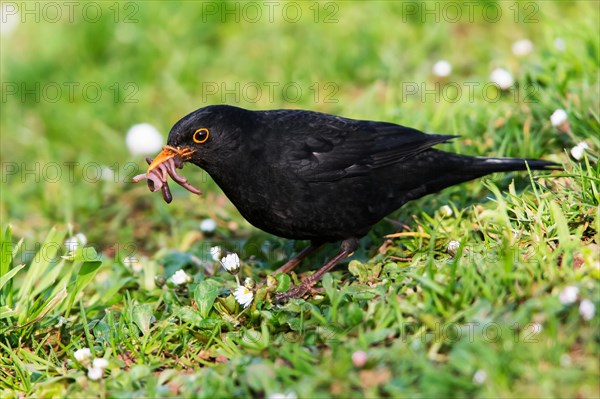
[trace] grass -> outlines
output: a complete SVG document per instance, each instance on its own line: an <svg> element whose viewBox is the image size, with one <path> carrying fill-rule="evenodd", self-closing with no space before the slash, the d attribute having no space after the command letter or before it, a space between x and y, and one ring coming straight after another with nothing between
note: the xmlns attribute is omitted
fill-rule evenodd
<svg viewBox="0 0 600 399"><path fill-rule="evenodd" d="M99 3L102 16L92 22L78 12L53 23L40 7L38 23L31 14L9 34L0 36L3 97L0 112L2 175L0 214L2 221L0 280L0 387L3 397L275 397L277 393L300 397L599 397L598 316L584 318L579 308L590 300L598 308L600 211L598 39L598 3L579 1L573 4L553 2L477 3L472 22L464 14L459 22L431 21L421 8L413 15L405 6L432 7L439 3L373 2L366 6L353 2L301 3L303 16L296 24L279 15L253 23L246 14L221 15L222 3L187 2L150 7L149 3ZM279 275L274 287L258 289L251 307L242 309L231 296L236 280L212 260L209 249L216 245L241 256L241 275L258 281L304 246L257 231L245 222L208 176L188 166L183 173L206 192L200 200L175 187L171 206L127 180L144 167L143 157L129 155L124 138L133 123L150 122L165 134L179 117L203 105L223 102L250 108L306 108L358 118L394 121L431 132L461 134L462 138L441 147L464 154L546 158L563 164L564 172L492 175L407 204L374 227L350 261L324 277L318 294L279 306L272 303L274 290L283 290L337 251L333 244L309 258L291 280ZM76 361L75 352L83 347L109 362L101 381L89 380L85 361ZM503 67L514 73L515 85L506 93L486 86L491 69ZM511 54L512 42L525 37L533 40L535 52L523 58ZM445 80L431 76L431 65L440 58L452 63L453 74ZM552 127L549 117L559 107L568 112L570 130ZM77 233L85 233L88 243L70 255L63 242ZM486 3L500 7L504 16L491 24L480 12ZM165 282L181 268L194 278L187 286L176 286ZM573 160L568 151L582 140L590 146L582 160ZM197 224L207 217L217 222L215 232L202 232ZM560 298L567 287L578 287L577 298L571 303ZM100 87L101 96L96 102L83 87ZM97 173L103 166L113 170L113 176L102 180ZM301 88L299 97L280 89L286 84ZM243 89L262 88L260 100ZM566 44L561 52L554 43L558 37ZM324 23L332 11L337 22ZM57 84L62 94L52 97Z"/></svg>

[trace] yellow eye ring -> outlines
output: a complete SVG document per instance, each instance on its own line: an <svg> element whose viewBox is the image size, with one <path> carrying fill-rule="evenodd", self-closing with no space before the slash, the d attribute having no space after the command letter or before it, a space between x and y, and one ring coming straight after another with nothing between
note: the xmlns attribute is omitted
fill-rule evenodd
<svg viewBox="0 0 600 399"><path fill-rule="evenodd" d="M209 137L209 130L206 128L200 128L195 131L193 135L193 142L201 144L207 141Z"/></svg>

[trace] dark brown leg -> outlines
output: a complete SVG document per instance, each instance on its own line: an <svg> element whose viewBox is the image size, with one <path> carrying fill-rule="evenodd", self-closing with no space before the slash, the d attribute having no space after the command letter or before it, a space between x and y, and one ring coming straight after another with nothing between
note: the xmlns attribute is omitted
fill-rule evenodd
<svg viewBox="0 0 600 399"><path fill-rule="evenodd" d="M297 298L302 296L320 280L324 274L328 272L338 264L352 254L358 246L358 239L354 238L343 240L340 246L340 250L336 256L335 256L298 286L292 288L286 292L276 294L276 301L285 301L291 298Z"/></svg>
<svg viewBox="0 0 600 399"><path fill-rule="evenodd" d="M282 273L287 273L294 269L298 265L300 264L302 260L319 249L323 244L315 242L311 242L311 244L300 252L298 254L276 270L268 274L275 276ZM262 286L268 281L265 279L259 283L258 287Z"/></svg>
<svg viewBox="0 0 600 399"><path fill-rule="evenodd" d="M311 242L311 244L300 252L294 257L287 262L282 266L270 274L275 276L282 273L287 273L294 269L297 265L301 263L302 260L320 248L324 244L320 243Z"/></svg>

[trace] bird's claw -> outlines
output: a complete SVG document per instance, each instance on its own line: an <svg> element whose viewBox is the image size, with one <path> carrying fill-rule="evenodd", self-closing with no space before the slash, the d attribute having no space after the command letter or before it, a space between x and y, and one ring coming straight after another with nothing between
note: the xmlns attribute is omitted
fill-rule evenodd
<svg viewBox="0 0 600 399"><path fill-rule="evenodd" d="M305 295L310 289L310 287L304 284L297 285L299 286L294 286L285 292L280 292L275 294L275 302L279 303L288 301L290 299L295 298L299 298Z"/></svg>

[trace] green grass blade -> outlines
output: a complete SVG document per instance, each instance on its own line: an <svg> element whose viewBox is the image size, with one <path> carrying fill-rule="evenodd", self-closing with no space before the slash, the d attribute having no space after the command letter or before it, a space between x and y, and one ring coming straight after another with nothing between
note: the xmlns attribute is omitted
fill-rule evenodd
<svg viewBox="0 0 600 399"><path fill-rule="evenodd" d="M22 269L26 266L23 264L18 266L6 273L1 275L0 278L0 292L6 284Z"/></svg>

